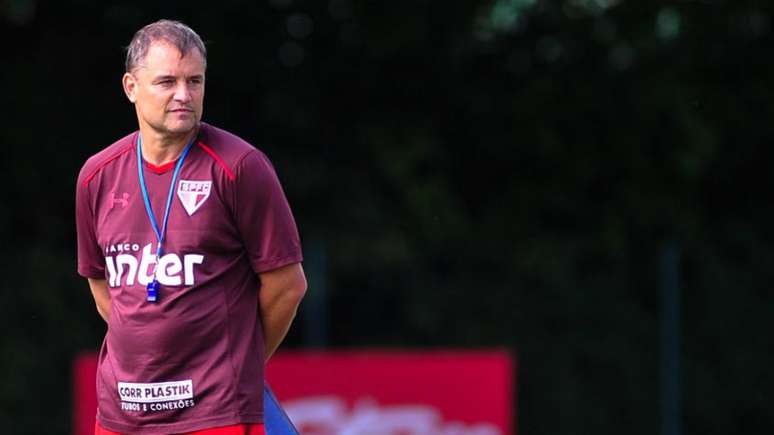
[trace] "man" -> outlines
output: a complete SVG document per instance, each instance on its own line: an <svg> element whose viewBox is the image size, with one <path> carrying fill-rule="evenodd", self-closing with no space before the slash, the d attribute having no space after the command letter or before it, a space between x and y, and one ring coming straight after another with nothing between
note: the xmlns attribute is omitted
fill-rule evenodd
<svg viewBox="0 0 774 435"><path fill-rule="evenodd" d="M122 88L135 108L140 128L88 159L79 175L76 197L79 274L87 278L98 312L109 325L100 353L97 374L97 434L263 434L263 365L284 338L306 289L299 238L293 217L272 165L265 155L236 136L201 121L205 84L206 50L199 36L184 24L163 19L138 30L128 48Z"/></svg>

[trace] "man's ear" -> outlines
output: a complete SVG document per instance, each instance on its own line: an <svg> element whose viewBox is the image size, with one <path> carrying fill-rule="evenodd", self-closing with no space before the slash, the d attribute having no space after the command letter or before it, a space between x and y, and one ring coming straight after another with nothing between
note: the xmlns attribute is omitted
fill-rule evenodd
<svg viewBox="0 0 774 435"><path fill-rule="evenodd" d="M137 82L136 78L130 73L128 72L123 75L122 79L122 83L124 91L128 99L132 103L136 103Z"/></svg>

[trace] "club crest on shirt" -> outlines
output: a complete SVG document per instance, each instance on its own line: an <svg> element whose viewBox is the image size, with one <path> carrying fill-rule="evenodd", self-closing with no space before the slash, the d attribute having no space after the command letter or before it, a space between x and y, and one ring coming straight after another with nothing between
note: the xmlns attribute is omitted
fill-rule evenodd
<svg viewBox="0 0 774 435"><path fill-rule="evenodd" d="M177 191L177 194L182 204L189 216L194 214L204 203L210 195L212 182L210 181L202 181L180 180Z"/></svg>

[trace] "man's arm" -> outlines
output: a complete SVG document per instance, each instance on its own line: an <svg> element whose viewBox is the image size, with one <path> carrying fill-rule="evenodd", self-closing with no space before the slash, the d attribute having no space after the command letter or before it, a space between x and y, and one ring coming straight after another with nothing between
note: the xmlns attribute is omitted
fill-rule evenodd
<svg viewBox="0 0 774 435"><path fill-rule="evenodd" d="M307 284L301 263L297 263L259 274L261 285L259 293L260 311L265 341L265 360L269 359L285 337L296 314L297 309L306 291Z"/></svg>
<svg viewBox="0 0 774 435"><path fill-rule="evenodd" d="M111 300L108 288L107 287L106 280L102 279L96 279L88 278L88 283L92 293L98 312L105 322L108 322L111 310Z"/></svg>

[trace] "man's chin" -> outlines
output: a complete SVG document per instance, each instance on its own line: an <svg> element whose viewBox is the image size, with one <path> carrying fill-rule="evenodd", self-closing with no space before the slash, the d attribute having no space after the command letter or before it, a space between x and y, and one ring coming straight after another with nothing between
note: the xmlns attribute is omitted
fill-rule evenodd
<svg viewBox="0 0 774 435"><path fill-rule="evenodd" d="M175 123L170 125L166 125L165 128L168 133L176 136L181 135L185 135L191 132L197 127L198 123L194 122L186 122L184 123Z"/></svg>

